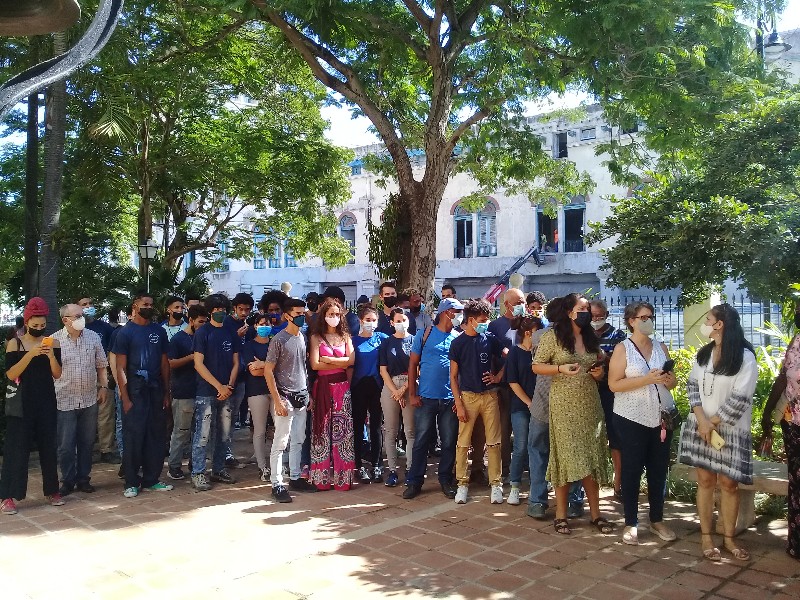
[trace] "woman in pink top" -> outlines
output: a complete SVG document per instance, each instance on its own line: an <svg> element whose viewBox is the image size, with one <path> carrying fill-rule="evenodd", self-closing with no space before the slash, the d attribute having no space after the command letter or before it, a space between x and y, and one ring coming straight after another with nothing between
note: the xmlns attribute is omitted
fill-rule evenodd
<svg viewBox="0 0 800 600"><path fill-rule="evenodd" d="M344 317L344 309L337 299L327 298L321 306L310 337L310 364L318 376L312 391L312 420L310 481L321 490L327 490L332 487L339 490L349 490L353 482L354 458L354 441L352 411L349 382L352 373L347 370L354 364L354 348Z"/></svg>

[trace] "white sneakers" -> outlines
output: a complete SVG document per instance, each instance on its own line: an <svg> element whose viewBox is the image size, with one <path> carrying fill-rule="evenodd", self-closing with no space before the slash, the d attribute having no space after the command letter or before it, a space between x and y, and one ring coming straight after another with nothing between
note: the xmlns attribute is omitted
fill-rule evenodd
<svg viewBox="0 0 800 600"><path fill-rule="evenodd" d="M491 491L490 502L493 504L503 504L503 489L502 485L491 485Z"/></svg>
<svg viewBox="0 0 800 600"><path fill-rule="evenodd" d="M515 506L520 504L520 491L519 487L512 487L509 494L507 501L508 505L515 505ZM501 494L502 496L502 489Z"/></svg>
<svg viewBox="0 0 800 600"><path fill-rule="evenodd" d="M467 501L468 490L468 486L463 485L459 485L455 497L455 503L460 504L465 504Z"/></svg>

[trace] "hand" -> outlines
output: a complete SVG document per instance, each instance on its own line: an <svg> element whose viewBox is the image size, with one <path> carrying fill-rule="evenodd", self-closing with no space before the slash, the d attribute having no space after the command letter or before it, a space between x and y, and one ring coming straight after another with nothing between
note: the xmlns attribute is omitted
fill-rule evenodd
<svg viewBox="0 0 800 600"><path fill-rule="evenodd" d="M564 364L559 367L561 374L573 376L578 374L581 370L580 364L576 363L570 364Z"/></svg>
<svg viewBox="0 0 800 600"><path fill-rule="evenodd" d="M602 365L594 368L589 371L589 375L596 381L601 381L604 376L604 368Z"/></svg>
<svg viewBox="0 0 800 600"><path fill-rule="evenodd" d="M721 419L719 415L714 415L709 419L710 421L715 427L721 423Z"/></svg>
<svg viewBox="0 0 800 600"><path fill-rule="evenodd" d="M165 410L170 408L171 406L171 396L170 392L166 392L164 395L163 400L163 407Z"/></svg>
<svg viewBox="0 0 800 600"><path fill-rule="evenodd" d="M281 398L277 399L279 400L274 401L274 411L277 416L287 417L289 413L288 409Z"/></svg>
<svg viewBox="0 0 800 600"><path fill-rule="evenodd" d="M133 404L129 398L122 397L121 400L123 412L125 414L127 414L133 406Z"/></svg>
<svg viewBox="0 0 800 600"><path fill-rule="evenodd" d="M410 397L410 401L412 406L417 408L422 406L422 401L420 396L418 395L414 395Z"/></svg>
<svg viewBox="0 0 800 600"><path fill-rule="evenodd" d="M224 385L220 385L217 389L218 392L217 397L218 400L221 401L227 400L232 394L233 390L230 386Z"/></svg>
<svg viewBox="0 0 800 600"><path fill-rule="evenodd" d="M644 376L647 384L659 384L666 385L668 380L668 376L665 372L660 369L651 369L649 373Z"/></svg>
<svg viewBox="0 0 800 600"><path fill-rule="evenodd" d="M108 392L107 388L101 387L97 389L97 400L98 404L102 405L106 401L107 397L107 392Z"/></svg>
<svg viewBox="0 0 800 600"><path fill-rule="evenodd" d="M771 413L764 412L762 419L761 426L764 437L765 436L769 435L771 439L773 432L774 424Z"/></svg>
<svg viewBox="0 0 800 600"><path fill-rule="evenodd" d="M490 372L485 372L482 377L483 383L489 385L496 384L500 382L500 376L499 371L497 374L493 374Z"/></svg>
<svg viewBox="0 0 800 600"><path fill-rule="evenodd" d="M47 345L47 347L43 344L39 346L37 354L40 355L52 355L52 346Z"/></svg>
<svg viewBox="0 0 800 600"><path fill-rule="evenodd" d="M245 324L237 330L237 333L239 337L244 337L249 327L247 324Z"/></svg>
<svg viewBox="0 0 800 600"><path fill-rule="evenodd" d="M454 410L456 414L459 421L464 423L468 422L468 416L465 408L461 402L455 402L454 405Z"/></svg>
<svg viewBox="0 0 800 600"><path fill-rule="evenodd" d="M698 432L700 436L706 443L710 443L710 437L711 433L715 428L711 421L707 418L703 417L704 418L698 418Z"/></svg>
<svg viewBox="0 0 800 600"><path fill-rule="evenodd" d="M263 375L263 372L265 364L264 361L254 360L248 364L248 369L251 374L255 376Z"/></svg>

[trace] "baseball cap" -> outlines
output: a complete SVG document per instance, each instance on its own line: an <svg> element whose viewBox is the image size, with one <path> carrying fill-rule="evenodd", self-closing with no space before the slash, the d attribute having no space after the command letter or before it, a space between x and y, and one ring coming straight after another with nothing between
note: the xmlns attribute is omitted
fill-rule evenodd
<svg viewBox="0 0 800 600"><path fill-rule="evenodd" d="M441 301L437 309L437 316L444 312L450 309L460 310L464 310L464 305L455 298L446 298Z"/></svg>

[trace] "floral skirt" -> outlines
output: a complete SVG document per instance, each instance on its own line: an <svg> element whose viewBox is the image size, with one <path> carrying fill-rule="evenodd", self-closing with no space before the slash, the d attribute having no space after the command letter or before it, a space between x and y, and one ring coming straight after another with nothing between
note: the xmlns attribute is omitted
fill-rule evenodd
<svg viewBox="0 0 800 600"><path fill-rule="evenodd" d="M788 523L788 538L787 553L795 559L800 559L800 426L789 423L784 420L781 424L785 450L786 450L789 482L787 499L788 511L787 519Z"/></svg>
<svg viewBox="0 0 800 600"><path fill-rule="evenodd" d="M320 490L327 490L332 487L338 490L349 490L353 484L354 458L354 437L351 398L349 384L344 373L320 376L314 384L313 393L310 481Z"/></svg>

